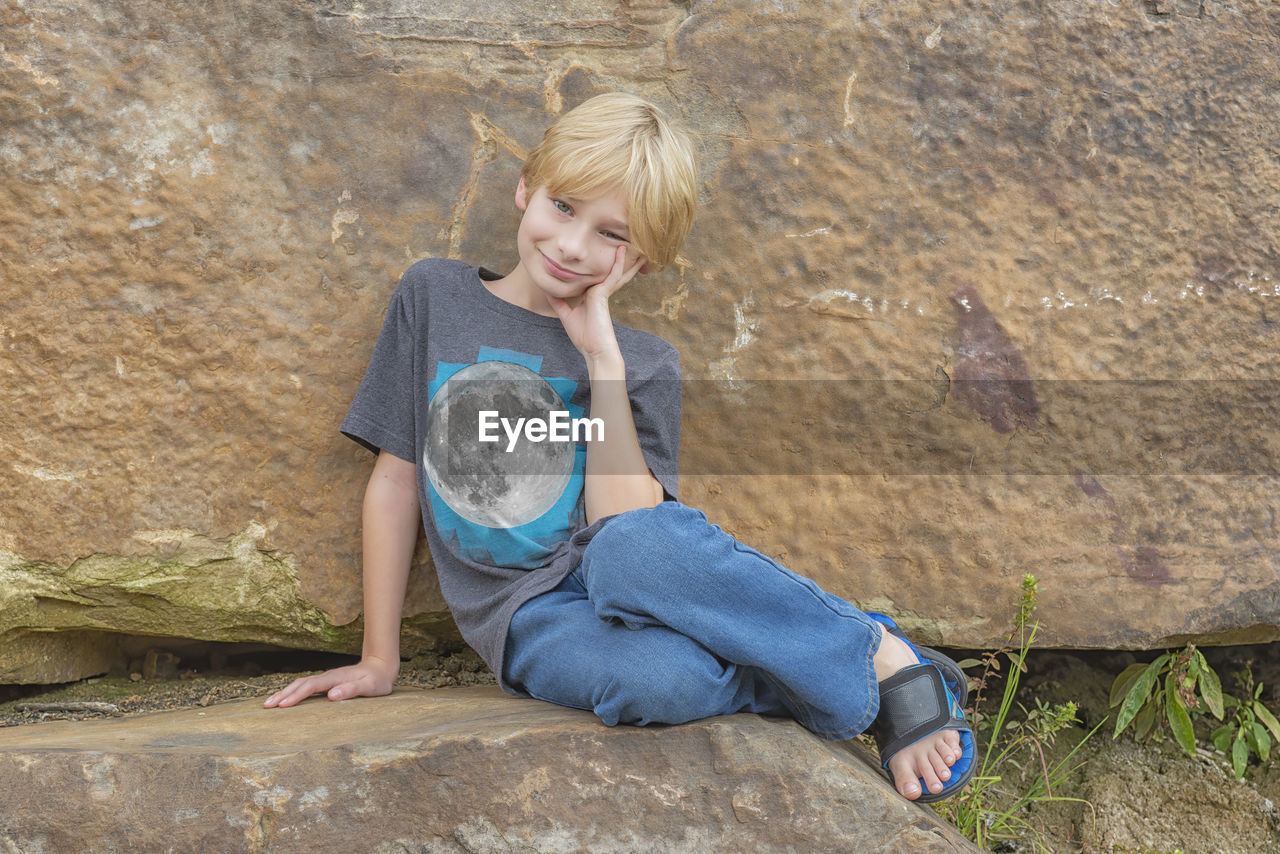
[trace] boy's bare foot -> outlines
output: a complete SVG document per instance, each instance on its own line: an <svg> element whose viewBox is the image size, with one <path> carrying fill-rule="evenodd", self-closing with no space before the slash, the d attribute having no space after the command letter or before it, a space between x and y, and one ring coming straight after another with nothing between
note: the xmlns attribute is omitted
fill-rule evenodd
<svg viewBox="0 0 1280 854"><path fill-rule="evenodd" d="M913 800L921 796L921 778L931 793L939 793L951 776L950 767L961 758L960 736L956 730L946 729L922 739L897 752L890 760L888 766L899 792L908 799ZM877 680L881 682L904 668L919 664L920 660L906 643L877 624L881 635L881 643L873 659Z"/></svg>

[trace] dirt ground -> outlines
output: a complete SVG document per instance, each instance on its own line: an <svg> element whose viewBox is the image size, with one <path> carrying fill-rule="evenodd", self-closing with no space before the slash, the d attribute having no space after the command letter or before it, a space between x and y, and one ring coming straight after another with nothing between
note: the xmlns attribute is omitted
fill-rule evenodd
<svg viewBox="0 0 1280 854"><path fill-rule="evenodd" d="M991 840L988 849L999 854L1030 852L1105 854L1280 854L1280 762L1252 764L1244 780L1234 780L1227 757L1208 746L1212 719L1197 723L1200 750L1191 759L1164 736L1139 744L1126 734L1113 740L1107 698L1114 676L1134 660L1148 660L1155 654L1032 652L1017 700L1023 707L1034 708L1036 703L1077 703L1079 723L1062 732L1044 754L1047 765L1084 742L1073 761L1080 766L1053 794L1056 800L1038 803L1019 814L1031 829L1018 838ZM264 697L301 674L355 660L340 656L255 650L190 654L183 661L161 649L134 661L120 673L61 686L0 688L0 726L37 725L44 720L101 716L73 704L109 703L119 715L202 706L248 697ZM1204 650L1228 693L1240 693L1232 675L1248 664L1271 710L1280 712L1280 644ZM404 663L399 683L428 688L493 683L493 677L473 651L454 648ZM1038 753L1019 755L999 769L1002 780L993 788L1009 792L1025 791L1031 775L1041 773ZM985 693L989 702L998 699L1001 686L994 682ZM1089 739L1085 734L1102 721L1102 727Z"/></svg>

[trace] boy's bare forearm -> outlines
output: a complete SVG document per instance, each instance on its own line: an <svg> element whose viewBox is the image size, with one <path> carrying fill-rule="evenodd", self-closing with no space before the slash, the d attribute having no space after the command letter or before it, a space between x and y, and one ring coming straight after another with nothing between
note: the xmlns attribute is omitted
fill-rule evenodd
<svg viewBox="0 0 1280 854"><path fill-rule="evenodd" d="M602 517L640 508L656 506L662 499L662 487L650 473L638 441L625 382L625 365L620 356L588 362L591 385L591 417L604 422L603 437L587 443L584 492L584 501L588 524Z"/></svg>
<svg viewBox="0 0 1280 854"><path fill-rule="evenodd" d="M364 634L363 657L384 662L398 670L399 660L400 626L408 576L421 522L414 464L383 451L379 456L365 494L363 509L363 566Z"/></svg>
<svg viewBox="0 0 1280 854"><path fill-rule="evenodd" d="M365 492L363 510L364 649L361 662L297 679L265 700L263 705L268 708L293 706L315 693L326 693L330 700L344 700L359 696L380 696L390 692L399 669L399 631L408 575L421 522L414 465L384 451L379 456Z"/></svg>

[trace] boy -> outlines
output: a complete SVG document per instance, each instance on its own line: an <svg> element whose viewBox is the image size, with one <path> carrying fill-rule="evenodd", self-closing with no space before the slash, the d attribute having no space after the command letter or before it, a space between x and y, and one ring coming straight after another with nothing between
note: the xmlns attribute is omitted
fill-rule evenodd
<svg viewBox="0 0 1280 854"><path fill-rule="evenodd" d="M925 664L885 617L870 617L724 534L699 512L675 502L681 378L676 352L665 340L612 323L608 299L638 273L669 265L691 226L697 190L692 144L656 108L630 95L597 96L561 117L529 156L516 189L518 264L506 277L455 261L432 259L411 266L394 295L368 370L341 430L377 454L363 509L365 640L360 663L297 680L265 701L266 707L286 707L320 691L333 700L389 694L399 669L399 626L407 577L419 526L424 525L443 592L464 638L487 661L505 690L595 712L607 724L674 723L740 711L789 716L824 738L848 739L876 722L886 766L903 796L928 800L957 790L972 771L972 736L937 666ZM958 693L964 676L947 661L941 665Z"/></svg>

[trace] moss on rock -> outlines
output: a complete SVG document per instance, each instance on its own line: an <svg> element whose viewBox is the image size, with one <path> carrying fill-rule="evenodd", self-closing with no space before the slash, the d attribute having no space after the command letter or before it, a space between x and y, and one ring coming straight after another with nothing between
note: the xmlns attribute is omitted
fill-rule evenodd
<svg viewBox="0 0 1280 854"><path fill-rule="evenodd" d="M120 634L186 638L207 641L267 643L294 648L348 653L359 652L362 628L359 621L341 627L302 595L293 557L257 547L265 532L253 524L243 532L222 541L194 533L180 535L175 552L165 557L94 554L61 567L0 552L0 683L33 683L69 681L105 671L111 653L110 637ZM435 620L415 620L407 632L412 647L429 646Z"/></svg>

